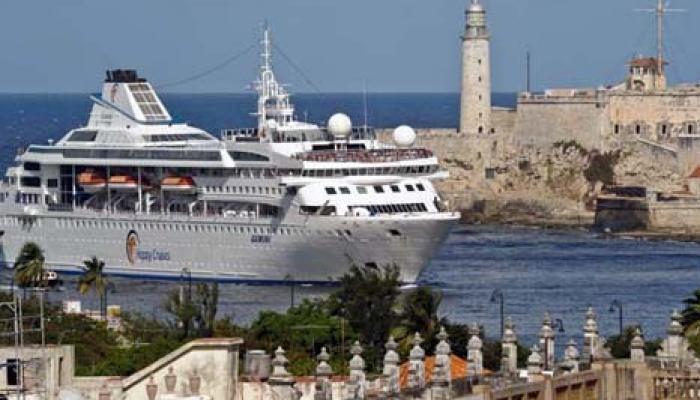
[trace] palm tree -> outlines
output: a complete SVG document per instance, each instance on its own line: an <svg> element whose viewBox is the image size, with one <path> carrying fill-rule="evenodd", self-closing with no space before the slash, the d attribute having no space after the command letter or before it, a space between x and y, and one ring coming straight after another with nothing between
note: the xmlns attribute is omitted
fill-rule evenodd
<svg viewBox="0 0 700 400"><path fill-rule="evenodd" d="M44 276L45 268L44 269L45 258L42 249L34 242L26 242L21 249L19 254L16 259L14 265L14 279L20 287L27 288L25 287L41 284Z"/></svg>
<svg viewBox="0 0 700 400"><path fill-rule="evenodd" d="M682 312L682 324L686 332L691 332L700 330L700 289L696 289L693 293L693 297L688 298L682 301L685 303L686 307Z"/></svg>
<svg viewBox="0 0 700 400"><path fill-rule="evenodd" d="M105 297L108 281L104 273L105 261L100 260L94 255L92 259L84 260L83 273L78 282L78 287L80 294L85 295L93 289L99 297L100 311L102 318L106 317L106 310Z"/></svg>

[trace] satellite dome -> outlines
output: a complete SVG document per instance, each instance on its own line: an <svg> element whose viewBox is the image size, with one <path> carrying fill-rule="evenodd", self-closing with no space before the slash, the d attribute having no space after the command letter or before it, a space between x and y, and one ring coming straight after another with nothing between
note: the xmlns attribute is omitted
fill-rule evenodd
<svg viewBox="0 0 700 400"><path fill-rule="evenodd" d="M337 138L345 138L349 136L352 130L352 123L350 119L346 114L340 113L336 113L329 118L327 129L330 134Z"/></svg>
<svg viewBox="0 0 700 400"><path fill-rule="evenodd" d="M393 135L393 139L396 144L401 147L408 147L414 144L416 137L416 133L412 127L405 125L401 125L394 130Z"/></svg>

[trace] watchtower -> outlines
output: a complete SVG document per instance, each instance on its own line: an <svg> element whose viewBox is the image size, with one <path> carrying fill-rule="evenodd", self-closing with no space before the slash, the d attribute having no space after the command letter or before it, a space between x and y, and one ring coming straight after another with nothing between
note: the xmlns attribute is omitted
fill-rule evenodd
<svg viewBox="0 0 700 400"><path fill-rule="evenodd" d="M491 93L490 70L490 39L487 27L485 9L479 0L471 0L471 4L466 11L466 26L462 44L462 73L460 119L459 132L469 134L485 134L491 132Z"/></svg>

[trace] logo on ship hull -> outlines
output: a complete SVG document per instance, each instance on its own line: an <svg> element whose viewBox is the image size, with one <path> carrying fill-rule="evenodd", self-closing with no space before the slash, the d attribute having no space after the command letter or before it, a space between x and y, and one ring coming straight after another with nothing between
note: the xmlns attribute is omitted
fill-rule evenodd
<svg viewBox="0 0 700 400"><path fill-rule="evenodd" d="M129 263L133 265L136 261L139 242L139 238L137 232L133 230L130 230L126 238L126 253Z"/></svg>

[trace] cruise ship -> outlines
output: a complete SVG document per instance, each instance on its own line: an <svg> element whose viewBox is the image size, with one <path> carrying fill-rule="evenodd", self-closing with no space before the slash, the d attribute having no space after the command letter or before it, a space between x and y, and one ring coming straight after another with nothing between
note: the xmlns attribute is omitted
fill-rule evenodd
<svg viewBox="0 0 700 400"><path fill-rule="evenodd" d="M100 96L92 96L92 108L86 125L70 131L58 141L30 145L17 154L16 165L8 169L0 190L0 260L10 269L23 244L32 241L44 248L46 268L63 273L80 273L83 260L96 256L104 261L109 275L159 279L178 279L186 273L191 279L255 284L294 283L334 283L354 265L372 268L397 265L403 283L414 283L459 219L459 213L450 212L431 182L448 177L431 151L414 146L415 133L408 125L395 128L392 144L379 143L372 128L353 125L345 114L331 115L325 127L297 120L288 92L277 82L271 64L269 32L263 34L260 74L255 86L258 95L256 128L223 130L219 137L187 124L175 122L150 83L132 70L108 70Z"/></svg>

